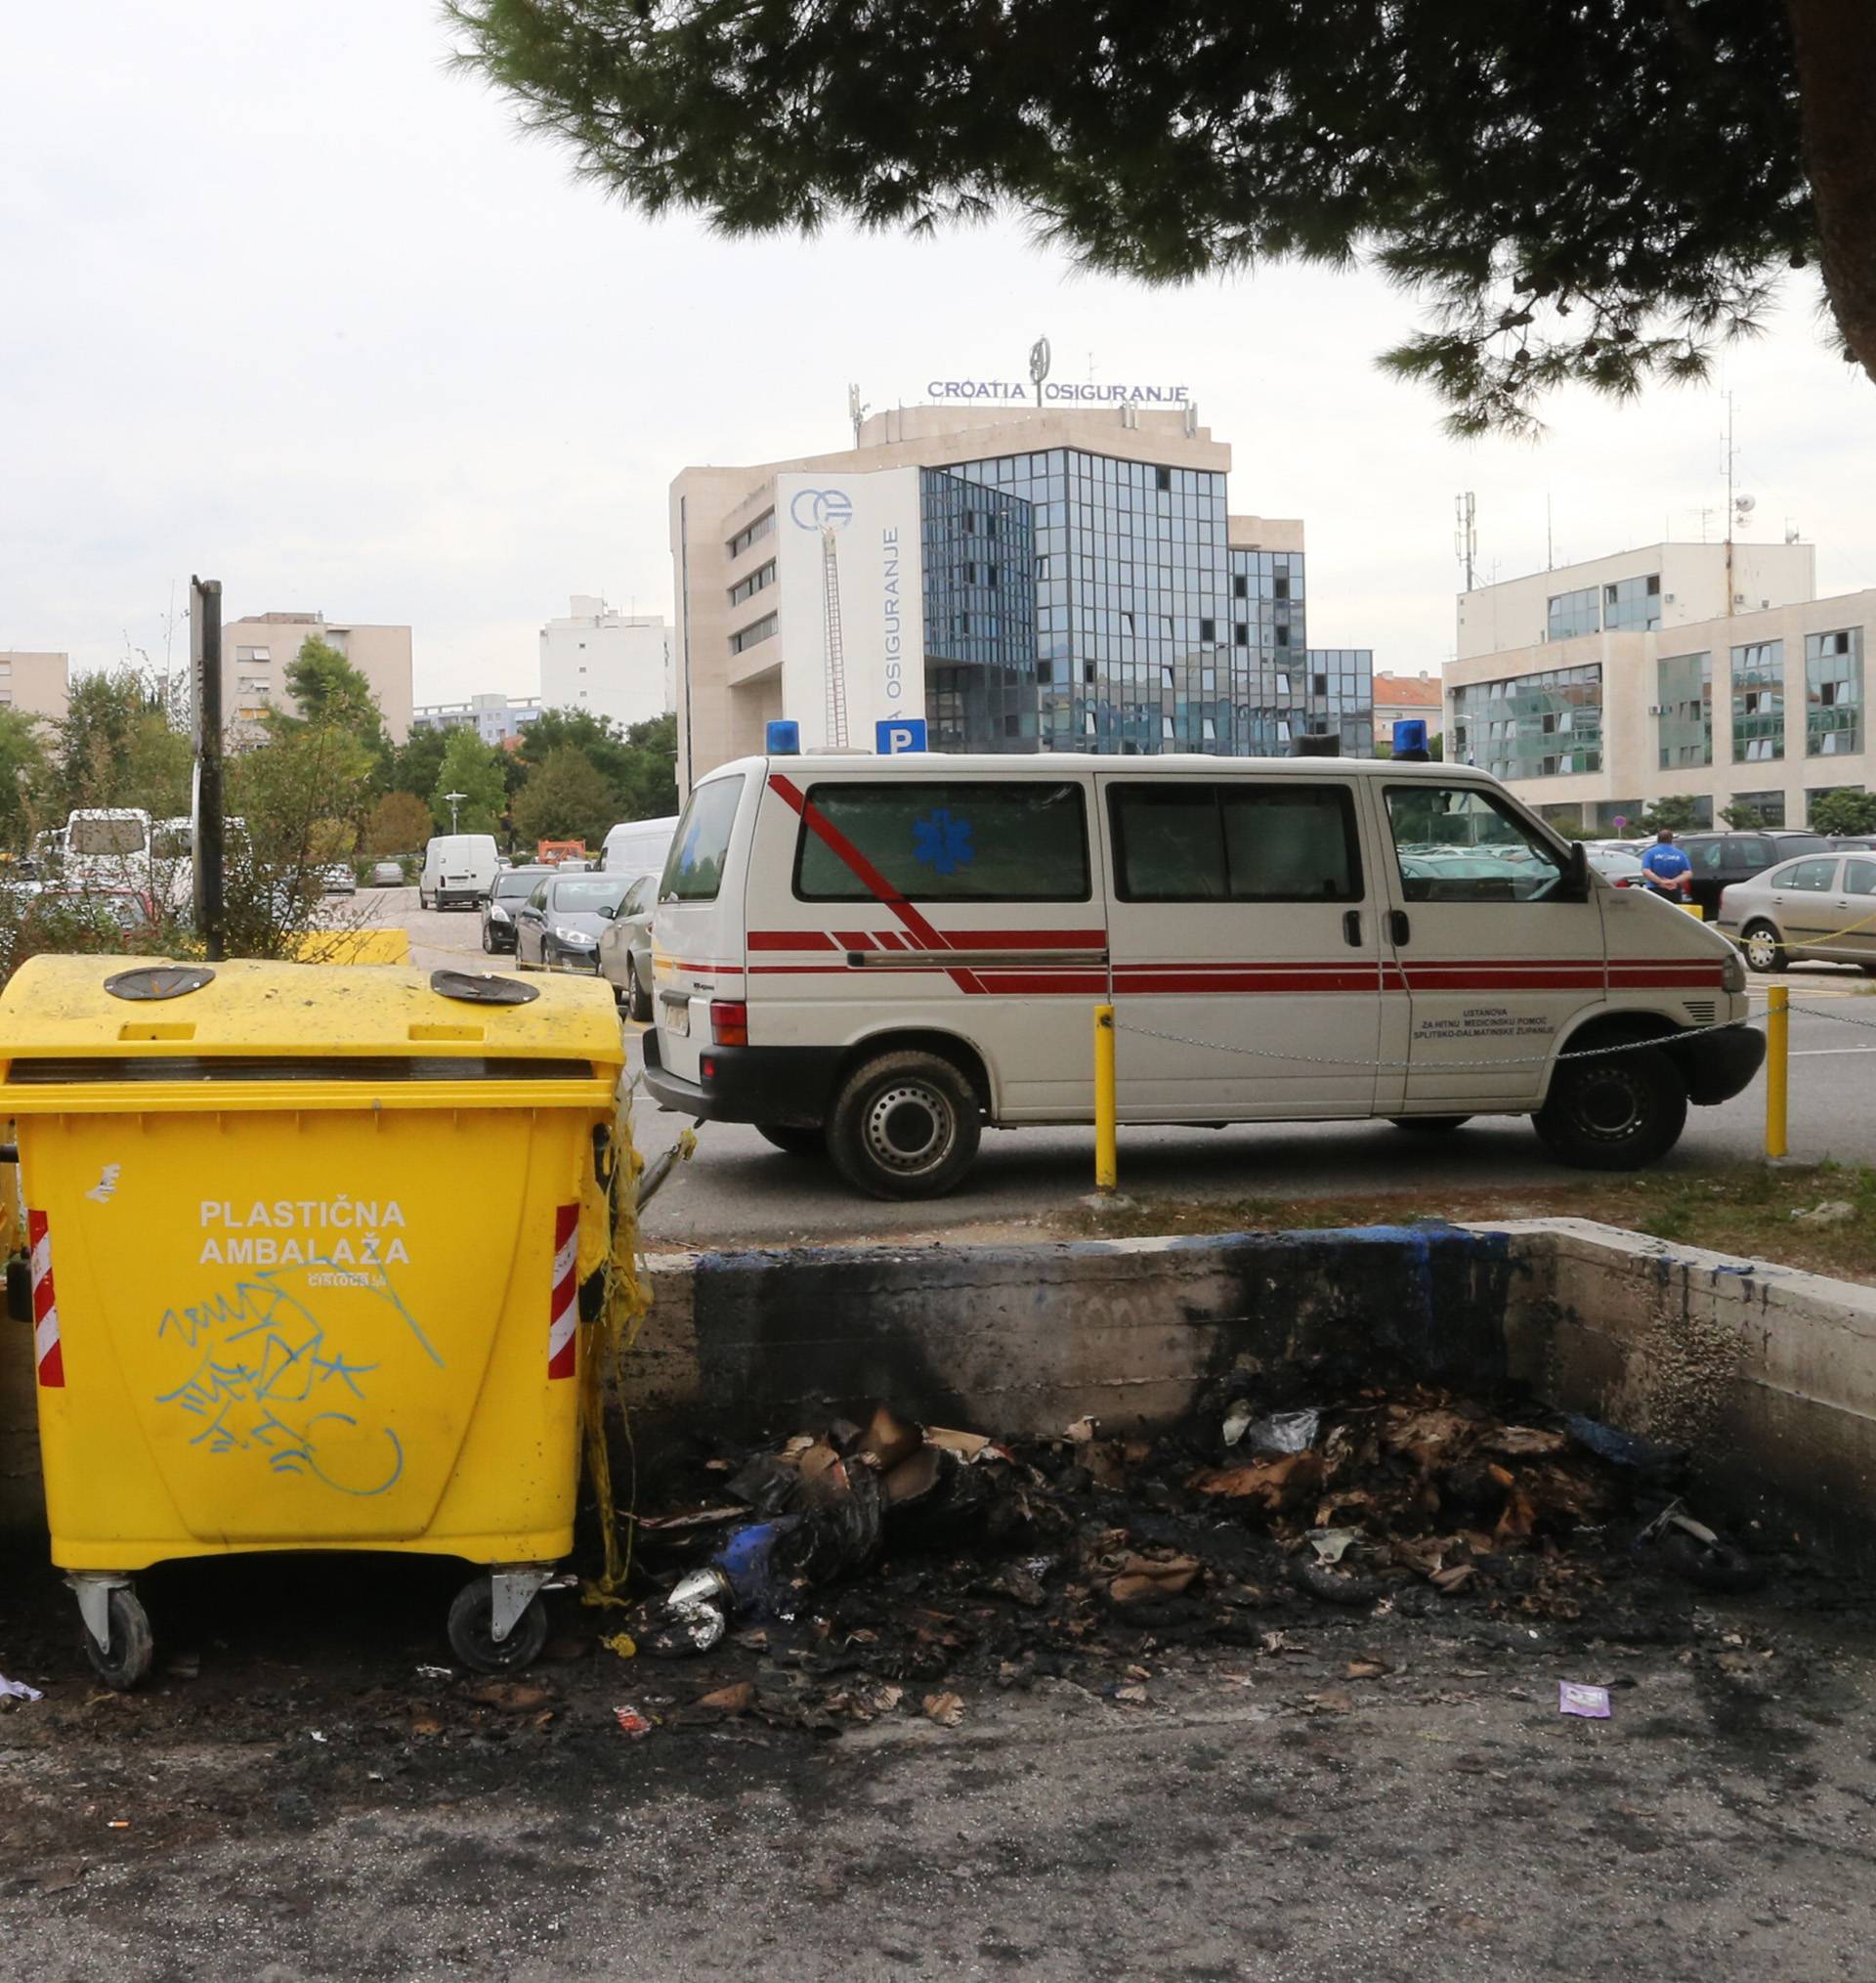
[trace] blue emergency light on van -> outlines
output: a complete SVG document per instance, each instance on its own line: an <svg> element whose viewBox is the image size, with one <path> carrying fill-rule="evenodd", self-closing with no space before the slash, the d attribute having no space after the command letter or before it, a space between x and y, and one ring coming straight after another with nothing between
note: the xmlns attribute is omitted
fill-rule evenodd
<svg viewBox="0 0 1876 1983"><path fill-rule="evenodd" d="M792 719L770 719L766 725L766 752L772 755L801 755L799 722Z"/></svg>
<svg viewBox="0 0 1876 1983"><path fill-rule="evenodd" d="M1395 719L1392 728L1394 757L1399 758L1415 754L1424 760L1428 752L1428 726L1425 719Z"/></svg>

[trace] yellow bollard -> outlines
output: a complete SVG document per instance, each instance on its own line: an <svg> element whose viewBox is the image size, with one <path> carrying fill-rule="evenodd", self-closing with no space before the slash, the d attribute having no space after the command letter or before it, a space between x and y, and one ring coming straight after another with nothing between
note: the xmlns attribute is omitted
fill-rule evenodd
<svg viewBox="0 0 1876 1983"><path fill-rule="evenodd" d="M1116 1048L1115 1015L1112 1004L1101 1004L1094 1009L1093 1029L1094 1068L1094 1108L1096 1133L1095 1183L1098 1191L1112 1191L1118 1186Z"/></svg>
<svg viewBox="0 0 1876 1983"><path fill-rule="evenodd" d="M1766 1154L1769 1159L1783 1158L1787 1153L1787 1089L1789 1033L1788 987L1776 986L1769 989L1767 1028L1767 1106Z"/></svg>

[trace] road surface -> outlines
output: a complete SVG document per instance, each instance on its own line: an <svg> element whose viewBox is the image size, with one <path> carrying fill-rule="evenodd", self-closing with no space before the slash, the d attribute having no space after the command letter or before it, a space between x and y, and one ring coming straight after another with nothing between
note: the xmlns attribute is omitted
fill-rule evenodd
<svg viewBox="0 0 1876 1983"><path fill-rule="evenodd" d="M1091 1188L1092 1134L1086 1129L1035 1129L987 1133L980 1162L961 1189L946 1199L892 1206L855 1196L824 1163L785 1156L746 1125L704 1124L691 1169L647 1211L646 1236L671 1245L727 1246L918 1235L1033 1219L1063 1210ZM1386 1122L1236 1126L1225 1129L1122 1129L1120 1143L1121 1189L1138 1196L1288 1198L1403 1190L1523 1188L1582 1181L1582 1175L1550 1161L1521 1118L1484 1118L1453 1137L1408 1136ZM1818 964L1754 985L1784 981L1801 1008L1792 1019L1791 1148L1796 1157L1876 1164L1876 1001L1856 971ZM422 912L412 889L361 893L364 914L407 928L417 964L483 968L479 920L465 912ZM1764 1085L1720 1107L1695 1109L1669 1165L1688 1169L1752 1160L1763 1152ZM683 1124L678 1117L647 1111L639 1117L640 1142L649 1151L664 1147ZM1623 1183L1609 1180L1610 1210L1619 1211ZM639 1027L627 1026L634 1064Z"/></svg>

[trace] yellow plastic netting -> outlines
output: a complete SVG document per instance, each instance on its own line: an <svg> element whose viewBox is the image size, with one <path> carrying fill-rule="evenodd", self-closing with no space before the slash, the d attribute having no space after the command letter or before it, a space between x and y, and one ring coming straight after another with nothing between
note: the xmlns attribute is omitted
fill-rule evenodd
<svg viewBox="0 0 1876 1983"><path fill-rule="evenodd" d="M600 1315L588 1326L578 1379L579 1417L588 1477L597 1502L604 1555L603 1574L585 1585L584 1602L602 1607L622 1604L619 1594L629 1574L636 1503L635 1466L627 1485L626 1535L622 1544L607 1430L608 1407L617 1409L629 1463L633 1452L629 1409L623 1383L623 1364L652 1303L652 1287L644 1270L638 1218L641 1193L647 1189L646 1165L633 1138L631 1086L622 1086L608 1151L596 1163L582 1190L578 1270L582 1279L604 1266L604 1293ZM695 1145L694 1134L686 1129L671 1152L660 1161L650 1186L654 1189L672 1163L687 1159ZM608 1642L627 1658L631 1643Z"/></svg>

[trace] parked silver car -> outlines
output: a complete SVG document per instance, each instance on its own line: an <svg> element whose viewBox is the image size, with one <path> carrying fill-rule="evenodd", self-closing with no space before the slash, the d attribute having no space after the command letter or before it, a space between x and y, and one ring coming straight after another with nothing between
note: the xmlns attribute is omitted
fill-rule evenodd
<svg viewBox="0 0 1876 1983"><path fill-rule="evenodd" d="M1763 972L1782 970L1793 959L1815 959L1855 964L1867 974L1876 975L1876 854L1827 852L1804 855L1725 888L1720 898L1717 927L1739 944L1751 969Z"/></svg>
<svg viewBox="0 0 1876 1983"><path fill-rule="evenodd" d="M651 928L660 876L651 873L635 879L626 892L615 919L600 937L599 971L613 984L617 998L632 1020L647 1021L652 1017L654 974L652 957Z"/></svg>
<svg viewBox="0 0 1876 1983"><path fill-rule="evenodd" d="M614 920L627 888L626 878L598 874L554 872L542 879L515 910L515 950L519 969L563 970L597 974L599 939Z"/></svg>

